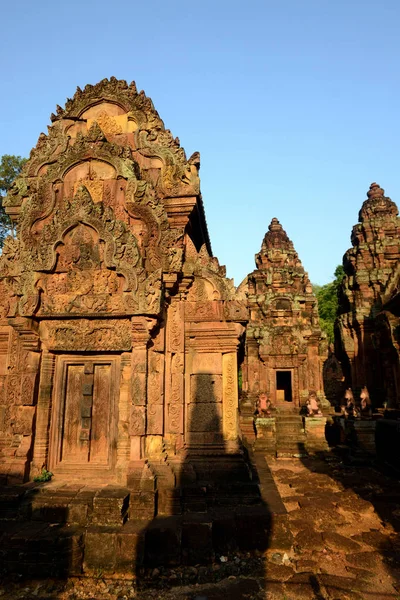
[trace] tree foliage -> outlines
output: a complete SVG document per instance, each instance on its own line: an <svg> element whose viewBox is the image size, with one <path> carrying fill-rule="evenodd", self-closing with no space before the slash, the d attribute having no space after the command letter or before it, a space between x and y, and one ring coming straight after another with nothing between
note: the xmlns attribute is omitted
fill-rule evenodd
<svg viewBox="0 0 400 600"><path fill-rule="evenodd" d="M334 323L337 315L338 303L338 290L344 275L344 270L342 265L338 265L334 273L334 280L330 283L320 286L314 286L314 291L318 301L318 309L321 329L327 334L329 343L333 343L334 339Z"/></svg>
<svg viewBox="0 0 400 600"><path fill-rule="evenodd" d="M3 207L3 200L15 179L20 173L26 161L27 160L19 156L9 155L2 155L0 163L0 247L2 246L5 238L11 231L11 222Z"/></svg>

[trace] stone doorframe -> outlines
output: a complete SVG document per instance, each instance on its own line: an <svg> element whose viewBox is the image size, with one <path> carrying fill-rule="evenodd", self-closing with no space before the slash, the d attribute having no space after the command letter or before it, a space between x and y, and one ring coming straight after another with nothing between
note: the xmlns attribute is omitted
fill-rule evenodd
<svg viewBox="0 0 400 600"><path fill-rule="evenodd" d="M59 472L63 475L71 476L76 475L86 475L109 478L116 466L116 452L115 443L118 438L117 428L118 424L118 380L118 373L120 369L120 356L110 355L80 355L65 355L57 356L55 369L49 441L49 467L52 472ZM110 365L111 369L109 390L110 398L110 407L107 451L108 457L107 464L102 465L96 464L87 465L72 462L68 465L62 465L62 460L60 456L64 426L63 422L64 410L66 410L66 396L69 384L67 376L68 367L81 365L85 366L83 372L87 373L87 366L102 365ZM92 392L87 396L94 399L92 383ZM82 395L91 391L82 389ZM82 397L75 400L81 405Z"/></svg>
<svg viewBox="0 0 400 600"><path fill-rule="evenodd" d="M57 444L57 436L55 436L53 420L57 418L57 397L60 387L62 375L62 369L57 373L57 361L74 360L82 360L82 355L77 354L63 355L43 349L41 361L36 420L36 430L30 474L31 479L41 471L43 467L50 469L54 462L54 456L50 455L53 444ZM130 445L130 440L128 432L128 427L123 425L129 422L130 400L131 352L121 352L123 353L104 354L98 353L87 356L85 358L113 361L115 365L115 392L116 412L118 416L116 427L116 457L113 469L107 473L109 479L122 483L126 483L126 467L129 461Z"/></svg>
<svg viewBox="0 0 400 600"><path fill-rule="evenodd" d="M299 381L299 370L297 364L293 364L293 361L287 360L286 357L268 357L265 365L267 385L267 393L273 404L277 404L276 383L276 375L277 371L284 371L291 372L292 396L292 402L283 401L279 404L284 404L289 406L300 407Z"/></svg>

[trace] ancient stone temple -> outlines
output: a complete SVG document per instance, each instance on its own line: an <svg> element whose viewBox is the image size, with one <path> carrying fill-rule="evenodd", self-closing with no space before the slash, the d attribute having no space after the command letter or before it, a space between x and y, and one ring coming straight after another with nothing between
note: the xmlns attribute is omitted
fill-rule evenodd
<svg viewBox="0 0 400 600"><path fill-rule="evenodd" d="M235 300L235 289L212 254L199 187L199 153L187 159L178 139L166 130L150 99L132 85L112 79L81 90L52 116L48 135L42 135L4 204L18 231L16 239L8 238L1 258L1 385L0 414L1 472L9 481L22 481L39 473L44 466L57 477L136 485L164 469L164 477L174 478L174 461L191 449L237 449L238 432L237 351L247 317L246 307Z"/></svg>
<svg viewBox="0 0 400 600"><path fill-rule="evenodd" d="M321 414L321 407L326 405L323 389L322 368L326 353L326 341L319 326L316 297L313 293L311 284L294 247L278 220L274 217L263 240L260 252L255 257L257 269L247 276L237 292L248 300L249 320L246 332L245 353L242 369L241 423L244 435L251 440L254 406L258 406L258 416L256 420L257 442L266 451L279 456L298 454L316 447L322 449L325 444L324 428L326 423ZM306 404L311 397L319 414L317 419L308 418L305 425L300 415L303 409L307 413Z"/></svg>
<svg viewBox="0 0 400 600"><path fill-rule="evenodd" d="M400 221L396 204L384 194L384 190L377 184L372 183L359 213L359 223L354 226L351 237L352 247L344 254L343 263L345 274L339 294L339 316L336 323L336 354L341 362L346 380L346 387L352 387L357 396L362 387L367 386L374 405L378 407L386 403L388 407L397 407L400 388L399 338L400 324L399 291Z"/></svg>
<svg viewBox="0 0 400 600"><path fill-rule="evenodd" d="M319 325L316 299L307 275L290 240L278 220L274 217L263 240L260 252L256 256L256 270L252 272L240 286L240 292L246 291L250 316L246 334L246 353L243 368L243 389L254 402L260 393L265 393L274 407L294 407L298 409L305 404L311 391L323 398L322 364L326 354L326 348Z"/></svg>
<svg viewBox="0 0 400 600"><path fill-rule="evenodd" d="M187 158L178 141L164 125L150 100L132 84L112 78L80 90L51 119L48 135L42 135L4 203L18 234L6 240L0 260L0 482L7 484L0 492L0 518L31 530L29 549L12 527L4 540L6 569L30 569L63 573L133 573L138 565L198 563L235 549L265 551L272 523L264 496L278 514L285 509L267 472L267 487L262 487L256 466L264 474L269 470L262 455L256 456L243 444L261 392L265 392L276 406L293 408L297 431L291 432L294 455L306 434L311 451L314 441L324 439L324 419L305 429L298 411L310 395L321 396L321 335L312 288L290 240L274 218L257 257L257 268L237 291L212 253L199 185L199 153ZM239 408L239 378L241 362L245 398ZM29 529L31 521L49 524L43 529ZM37 554L37 535L44 553ZM42 482L23 484L39 476ZM23 556L16 567L13 555Z"/></svg>

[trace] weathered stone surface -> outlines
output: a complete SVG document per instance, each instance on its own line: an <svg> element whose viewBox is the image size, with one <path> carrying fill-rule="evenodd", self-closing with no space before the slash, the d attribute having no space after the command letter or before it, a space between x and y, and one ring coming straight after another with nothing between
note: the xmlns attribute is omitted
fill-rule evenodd
<svg viewBox="0 0 400 600"><path fill-rule="evenodd" d="M365 514L373 512L374 509L371 503L361 498L354 493L350 492L340 492L336 495L337 497L337 503L339 508L345 511L352 512L358 514Z"/></svg>
<svg viewBox="0 0 400 600"><path fill-rule="evenodd" d="M300 552L305 551L319 551L323 550L324 546L324 541L321 534L311 529L304 529L295 536L294 541L295 546Z"/></svg>
<svg viewBox="0 0 400 600"><path fill-rule="evenodd" d="M294 600L308 600L311 598L315 597L315 592L318 592L319 584L316 576L310 573L297 573L285 583L285 590L288 597Z"/></svg>
<svg viewBox="0 0 400 600"><path fill-rule="evenodd" d="M290 529L289 522L288 518L284 515L282 516L274 516L272 523L272 527L271 534L270 538L268 542L268 550L283 550L290 551L291 547L293 543L293 535Z"/></svg>
<svg viewBox="0 0 400 600"><path fill-rule="evenodd" d="M299 573L316 573L318 570L318 564L316 561L309 559L301 559L296 561L296 571Z"/></svg>
<svg viewBox="0 0 400 600"><path fill-rule="evenodd" d="M347 537L341 535L336 532L328 532L323 532L323 539L326 545L330 548L343 552L355 552L360 549L360 544L352 540Z"/></svg>
<svg viewBox="0 0 400 600"><path fill-rule="evenodd" d="M360 567L374 569L382 562L382 558L379 553L375 552L355 552L350 554L346 554L346 561L351 565L356 567Z"/></svg>
<svg viewBox="0 0 400 600"><path fill-rule="evenodd" d="M393 548L392 541L388 535L386 535L380 531L371 531L367 532L364 532L361 537L363 542L374 548L378 550L390 550Z"/></svg>

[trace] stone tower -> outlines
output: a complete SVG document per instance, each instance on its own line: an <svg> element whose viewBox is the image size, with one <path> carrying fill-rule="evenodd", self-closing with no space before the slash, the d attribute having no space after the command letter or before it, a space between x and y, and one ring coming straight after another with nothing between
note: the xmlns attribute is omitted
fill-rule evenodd
<svg viewBox="0 0 400 600"><path fill-rule="evenodd" d="M274 217L263 240L260 252L255 257L257 269L247 277L240 287L240 293L246 295L250 314L246 334L246 352L243 368L243 389L252 405L260 393L265 393L274 406L300 408L306 401L311 391L323 399L322 371L325 343L319 326L317 303L311 284L294 247L278 220Z"/></svg>
<svg viewBox="0 0 400 600"><path fill-rule="evenodd" d="M343 261L345 275L339 292L339 314L336 324L336 354L342 363L347 385L357 390L366 384L375 405L380 406L385 402L394 407L398 401L400 388L399 353L399 299L398 295L400 246L400 221L396 204L384 194L384 190L377 184L372 183L359 213L359 222L353 228L351 237L352 247L344 254Z"/></svg>

